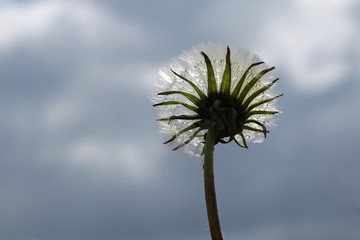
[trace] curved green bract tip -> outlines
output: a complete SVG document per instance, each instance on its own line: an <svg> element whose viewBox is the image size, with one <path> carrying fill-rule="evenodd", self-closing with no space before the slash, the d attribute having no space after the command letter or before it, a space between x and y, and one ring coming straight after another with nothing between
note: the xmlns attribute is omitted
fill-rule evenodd
<svg viewBox="0 0 360 240"><path fill-rule="evenodd" d="M248 119L250 116L257 115L273 115L279 113L279 111L274 111L258 110L253 110L255 111L250 111L246 116Z"/></svg>
<svg viewBox="0 0 360 240"><path fill-rule="evenodd" d="M247 109L247 108L252 101L258 96L263 93L267 90L272 86L273 86L274 83L280 79L278 78L274 80L270 83L259 89L253 93L247 98L246 99L243 104L243 108L246 109Z"/></svg>
<svg viewBox="0 0 360 240"><path fill-rule="evenodd" d="M174 151L186 145L192 141L197 135L202 129L203 131L203 128L200 128L197 130L185 141L184 142L173 149L172 150Z"/></svg>
<svg viewBox="0 0 360 240"><path fill-rule="evenodd" d="M189 100L196 105L200 102L200 99L193 95L192 94L181 91L166 91L168 92L162 92L157 94L160 95L168 95L177 94L182 95L188 99Z"/></svg>
<svg viewBox="0 0 360 240"><path fill-rule="evenodd" d="M269 132L264 124L256 120L250 119L244 122L247 123L252 123L256 124L262 128L262 130L257 129L249 127L250 126L244 126L244 129L251 130L256 132L260 132L259 131L264 133L264 137L266 138L267 137L267 133L269 133Z"/></svg>
<svg viewBox="0 0 360 240"><path fill-rule="evenodd" d="M227 47L226 61L225 68L222 79L220 89L220 93L223 94L229 95L230 94L231 84L231 66L230 53L230 49L231 48Z"/></svg>
<svg viewBox="0 0 360 240"><path fill-rule="evenodd" d="M173 120L191 120L200 119L200 117L197 113L196 115L176 115L164 118L156 119L156 121L167 121L171 122Z"/></svg>
<svg viewBox="0 0 360 240"><path fill-rule="evenodd" d="M217 93L217 86L214 71L213 67L209 58L204 52L201 52L201 55L204 57L207 68L208 86L208 95L214 94Z"/></svg>
<svg viewBox="0 0 360 240"><path fill-rule="evenodd" d="M180 135L188 131L196 128L199 127L198 124L198 122L196 122L194 123L188 127L185 128L179 131L177 134L173 135L170 139L163 143L166 144L172 142L174 140Z"/></svg>
<svg viewBox="0 0 360 240"><path fill-rule="evenodd" d="M234 138L235 143L239 146L243 148L248 148L248 147L245 137L241 131L239 134L242 139L243 143L244 144L240 144L237 140L238 139Z"/></svg>
<svg viewBox="0 0 360 240"><path fill-rule="evenodd" d="M234 91L232 93L232 97L237 98L238 98L239 93L244 82L248 74L252 68L256 66L265 63L263 62L256 62L258 63L251 64L244 73L239 81L235 87Z"/></svg>
<svg viewBox="0 0 360 240"><path fill-rule="evenodd" d="M207 96L199 89L199 87L194 84L194 83L183 76L177 73L171 69L172 72L178 77L182 79L187 82L187 83L193 87L193 88L197 93L202 100L206 99Z"/></svg>
<svg viewBox="0 0 360 240"><path fill-rule="evenodd" d="M241 92L239 97L238 98L239 102L242 103L244 99L249 92L255 84L259 81L262 76L271 71L276 68L274 67L273 67L263 70L259 73L249 82L248 83Z"/></svg>
<svg viewBox="0 0 360 240"><path fill-rule="evenodd" d="M262 100L254 103L247 107L245 113L247 114L252 110L255 108L260 106L264 104L272 101L284 95L285 94L281 94L276 96L275 97Z"/></svg>
<svg viewBox="0 0 360 240"><path fill-rule="evenodd" d="M194 112L198 112L198 107L193 106L189 104L177 101L167 101L159 103L153 105L154 107L158 106L175 105L181 105L185 107Z"/></svg>

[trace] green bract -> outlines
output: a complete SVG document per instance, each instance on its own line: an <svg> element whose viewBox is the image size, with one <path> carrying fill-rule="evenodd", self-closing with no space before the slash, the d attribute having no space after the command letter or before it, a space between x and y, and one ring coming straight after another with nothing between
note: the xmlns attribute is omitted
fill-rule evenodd
<svg viewBox="0 0 360 240"><path fill-rule="evenodd" d="M191 143L195 146L194 154L201 147L206 138L206 130L212 128L216 130L216 143L227 143L233 141L241 147L248 148L247 141L256 138L254 134L261 133L266 137L268 132L267 123L271 116L279 112L273 105L275 99L281 96L268 91L278 79L271 80L268 74L275 67L256 69L265 64L260 61L250 62L258 58L243 51L238 51L234 63L232 63L230 47L225 48L227 53L222 56L216 56L221 50L219 45L211 44L199 46L205 50L200 52L201 58L193 49L193 53L186 52L181 58L182 62L176 62L170 66L170 71L162 71L162 82L158 83L159 87L168 89L157 94L156 103L152 106L164 108L159 112L162 117L158 119L167 133L172 133L172 137L164 143L169 143L177 140L178 144L174 149L175 150ZM205 52L207 48L214 52L214 59L210 59ZM161 86L162 83L171 86ZM182 114L175 114L181 110Z"/></svg>

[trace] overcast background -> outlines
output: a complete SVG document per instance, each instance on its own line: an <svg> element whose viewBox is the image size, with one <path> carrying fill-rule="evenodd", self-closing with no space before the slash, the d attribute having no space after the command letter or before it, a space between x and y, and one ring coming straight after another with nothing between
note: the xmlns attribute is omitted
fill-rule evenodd
<svg viewBox="0 0 360 240"><path fill-rule="evenodd" d="M278 116L278 127L273 129L263 144L251 144L248 151L231 144L217 146L215 168L219 208L225 239L232 240L360 240L360 66L360 5L358 0L347 0L201 1L135 1L131 0L79 1L12 1L0 0L0 240L207 240L209 236L203 190L201 160L189 157L181 151L173 152L161 142L168 138L159 134L155 120L156 115L149 99L160 67L167 65L171 59L200 42L215 41L239 48L246 48L257 54L270 65L276 65L275 75L281 78L277 85L277 90L286 94L278 101L283 114Z"/></svg>

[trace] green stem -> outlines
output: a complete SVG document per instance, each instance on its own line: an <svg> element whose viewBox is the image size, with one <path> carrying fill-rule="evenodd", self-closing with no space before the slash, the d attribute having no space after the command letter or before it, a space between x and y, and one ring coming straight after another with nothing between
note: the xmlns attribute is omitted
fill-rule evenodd
<svg viewBox="0 0 360 240"><path fill-rule="evenodd" d="M214 149L216 136L216 132L213 128L209 128L206 137L206 142L204 148L204 166L203 164L204 172L204 179L205 195L209 225L212 240L223 240L218 212L217 205L215 188L214 175L213 163L214 159Z"/></svg>

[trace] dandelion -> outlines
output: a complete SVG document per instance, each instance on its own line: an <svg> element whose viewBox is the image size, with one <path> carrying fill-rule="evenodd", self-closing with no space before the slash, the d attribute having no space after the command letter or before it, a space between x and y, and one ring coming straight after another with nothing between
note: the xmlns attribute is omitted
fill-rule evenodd
<svg viewBox="0 0 360 240"><path fill-rule="evenodd" d="M213 158L214 146L218 143L226 143L233 142L243 148L248 148L248 142L261 142L269 132L268 127L274 125L273 116L279 112L275 105L276 99L283 95L274 93L271 88L279 78L272 77L269 73L276 67L267 67L256 55L244 50L235 50L220 44L209 43L199 45L188 51L184 52L167 67L160 71L160 77L156 84L159 92L154 99L154 106L159 108L159 121L161 131L172 136L165 143L175 143L176 145L173 149L185 148L186 152L198 156L204 155L204 166L205 195L207 206L208 218L212 239L222 239L220 224L217 208L213 170Z"/></svg>

